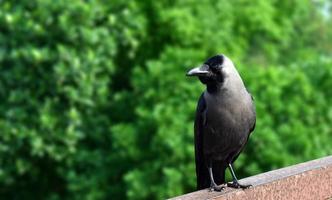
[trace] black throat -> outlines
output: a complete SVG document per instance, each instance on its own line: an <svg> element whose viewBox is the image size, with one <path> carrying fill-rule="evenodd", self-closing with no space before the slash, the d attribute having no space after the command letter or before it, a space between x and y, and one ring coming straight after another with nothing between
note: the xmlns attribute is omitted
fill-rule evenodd
<svg viewBox="0 0 332 200"><path fill-rule="evenodd" d="M207 83L207 90L210 94L214 94L218 92L218 91L222 85L223 84L221 84L217 82L209 82L211 83Z"/></svg>
<svg viewBox="0 0 332 200"><path fill-rule="evenodd" d="M205 84L207 85L207 91L211 94L218 92L218 91L222 86L224 82L224 77L222 76L217 76L213 78L208 80Z"/></svg>

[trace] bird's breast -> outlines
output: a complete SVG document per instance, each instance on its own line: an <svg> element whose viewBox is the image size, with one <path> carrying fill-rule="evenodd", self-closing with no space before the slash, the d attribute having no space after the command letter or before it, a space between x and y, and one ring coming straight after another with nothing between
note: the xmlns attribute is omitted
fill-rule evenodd
<svg viewBox="0 0 332 200"><path fill-rule="evenodd" d="M210 93L205 92L204 96L207 104L206 117L207 122L215 129L227 131L236 131L234 130L240 131L239 128L244 129L243 131L248 128L247 123L248 119L253 115L252 108L252 103L250 95L244 95L240 94L236 95L225 94L224 97L222 94L218 96L209 94Z"/></svg>

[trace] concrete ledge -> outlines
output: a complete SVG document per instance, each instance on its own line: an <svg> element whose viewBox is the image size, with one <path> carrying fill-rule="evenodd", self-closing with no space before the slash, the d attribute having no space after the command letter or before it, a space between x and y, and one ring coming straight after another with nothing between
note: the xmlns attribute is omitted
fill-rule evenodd
<svg viewBox="0 0 332 200"><path fill-rule="evenodd" d="M313 199L317 200L322 199L326 200L328 199L332 199L332 156L328 156L323 158L279 169L246 178L240 180L240 183L253 185L253 187L245 190L239 189L227 188L221 192L210 192L208 189L186 194L172 199L177 200L210 199L221 200L231 200L244 199L242 200L257 199L271 200L278 199L302 199L300 200Z"/></svg>

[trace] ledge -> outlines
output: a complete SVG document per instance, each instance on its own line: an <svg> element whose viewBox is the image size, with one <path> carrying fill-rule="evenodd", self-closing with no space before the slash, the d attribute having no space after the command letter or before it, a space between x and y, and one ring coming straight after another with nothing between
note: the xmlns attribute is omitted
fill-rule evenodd
<svg viewBox="0 0 332 200"><path fill-rule="evenodd" d="M246 200L253 199L262 199L266 200L279 199L299 199L303 200L310 199L332 199L332 156L328 156L315 160L279 169L246 178L240 180L240 183L253 185L253 187L245 190L239 189L227 188L221 192L211 192L207 189L194 192L173 198L171 199L178 200L212 199L217 200L227 200L231 199L233 200L242 199Z"/></svg>

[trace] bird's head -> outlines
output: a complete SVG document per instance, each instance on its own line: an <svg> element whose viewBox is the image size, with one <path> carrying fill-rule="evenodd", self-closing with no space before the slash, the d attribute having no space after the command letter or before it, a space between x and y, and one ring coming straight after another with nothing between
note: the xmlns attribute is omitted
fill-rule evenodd
<svg viewBox="0 0 332 200"><path fill-rule="evenodd" d="M210 58L206 61L205 60L204 64L198 67L192 69L188 71L187 76L197 76L203 84L209 85L222 84L227 76L228 70L227 69L231 67L232 64L227 57L221 54L222 55L217 55Z"/></svg>

